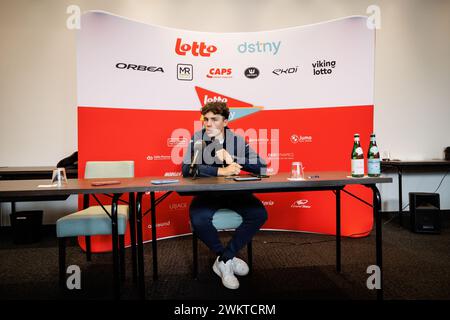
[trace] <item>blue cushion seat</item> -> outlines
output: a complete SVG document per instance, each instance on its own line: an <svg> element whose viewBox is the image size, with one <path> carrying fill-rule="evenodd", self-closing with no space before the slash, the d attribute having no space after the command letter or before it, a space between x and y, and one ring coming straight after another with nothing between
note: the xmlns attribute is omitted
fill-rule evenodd
<svg viewBox="0 0 450 320"><path fill-rule="evenodd" d="M111 219L100 206L91 206L86 209L78 211L69 215L63 217L57 220L56 228L58 238L63 237L88 236L93 235L108 235L112 234L112 226ZM124 235L126 230L128 211L129 209L127 205L118 205L118 231L119 235ZM104 205L105 209L111 214L111 205Z"/></svg>
<svg viewBox="0 0 450 320"><path fill-rule="evenodd" d="M213 218L212 222L214 226L217 230L234 229L238 228L242 223L242 218L239 214L232 210L228 209L218 209L213 216Z"/></svg>

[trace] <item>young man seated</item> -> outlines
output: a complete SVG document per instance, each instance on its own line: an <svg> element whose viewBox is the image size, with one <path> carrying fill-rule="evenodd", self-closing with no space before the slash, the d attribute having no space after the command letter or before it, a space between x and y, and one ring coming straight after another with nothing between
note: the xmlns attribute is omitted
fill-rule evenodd
<svg viewBox="0 0 450 320"><path fill-rule="evenodd" d="M217 256L212 269L222 280L223 285L230 289L236 289L240 286L236 275L241 276L246 275L249 271L249 266L235 255L248 243L267 220L267 212L261 201L252 194L248 193L227 192L229 193L211 193L194 196L190 206L190 218L192 226L198 236ZM184 177L195 175L200 177L215 176L229 176L238 175L241 170L257 174L264 174L266 170L266 164L253 149L248 146L243 138L235 134L227 127L229 114L229 109L224 102L212 102L205 105L201 111L204 123L204 130L195 133L183 161L182 171ZM218 209L230 209L242 216L243 222L235 231L231 239L225 247L221 243L218 233L212 223L213 216ZM196 163L194 167L190 165L195 158Z"/></svg>

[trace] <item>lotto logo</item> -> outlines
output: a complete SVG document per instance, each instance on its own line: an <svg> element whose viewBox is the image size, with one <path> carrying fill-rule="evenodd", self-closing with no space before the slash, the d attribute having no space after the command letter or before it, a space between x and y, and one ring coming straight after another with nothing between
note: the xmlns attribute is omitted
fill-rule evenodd
<svg viewBox="0 0 450 320"><path fill-rule="evenodd" d="M224 97L218 96L210 97L207 95L204 96L204 100L203 102L204 104L212 102L222 102L227 103L228 101L228 99Z"/></svg>
<svg viewBox="0 0 450 320"><path fill-rule="evenodd" d="M183 43L181 38L177 38L175 49L175 52L179 55L185 56L187 52L191 52L193 56L197 56L208 57L213 53L217 51L217 47L213 45L206 46L205 42L200 42L200 45L199 43L195 41L191 44Z"/></svg>

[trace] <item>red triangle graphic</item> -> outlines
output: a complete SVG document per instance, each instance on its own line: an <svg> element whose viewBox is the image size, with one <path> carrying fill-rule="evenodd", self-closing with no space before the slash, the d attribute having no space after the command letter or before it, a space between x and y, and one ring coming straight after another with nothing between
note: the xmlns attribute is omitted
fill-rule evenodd
<svg viewBox="0 0 450 320"><path fill-rule="evenodd" d="M243 107L253 107L253 105L236 99L231 98L227 96L196 86L195 87L196 91L202 107L208 102L217 101L221 101L226 102L228 107L236 108Z"/></svg>

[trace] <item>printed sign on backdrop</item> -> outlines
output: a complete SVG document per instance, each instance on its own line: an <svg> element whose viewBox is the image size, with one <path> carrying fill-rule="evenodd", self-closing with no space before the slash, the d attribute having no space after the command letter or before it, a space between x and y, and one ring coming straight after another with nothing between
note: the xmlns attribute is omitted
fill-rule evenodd
<svg viewBox="0 0 450 320"><path fill-rule="evenodd" d="M229 127L236 132L242 134L254 149L268 162L268 173L289 172L292 161L301 161L307 171L350 171L350 154L354 133L360 133L363 143L368 141L373 128L374 31L366 27L366 17L351 17L313 25L261 32L241 33L218 33L196 32L149 25L103 12L87 12L82 17L82 28L78 31L77 58L79 161L81 178L84 174L84 163L89 160L135 160L136 176L156 176L181 177L180 151L185 149L194 131L201 129L200 108L210 101L224 101L230 108ZM330 192L278 193L257 195L268 209L269 217L263 229L295 230L331 234L335 232L334 193ZM172 194L157 207L157 234L160 238L190 233L188 213L191 198ZM372 228L372 211L354 199L343 195L342 200L342 235L347 236L366 236ZM371 202L371 192L361 187L352 187L348 189ZM107 240L98 240L93 243L93 251L107 250L110 245ZM151 238L150 227L144 233L145 241ZM149 215L144 217L144 225L150 226ZM144 210L149 208L146 200Z"/></svg>

